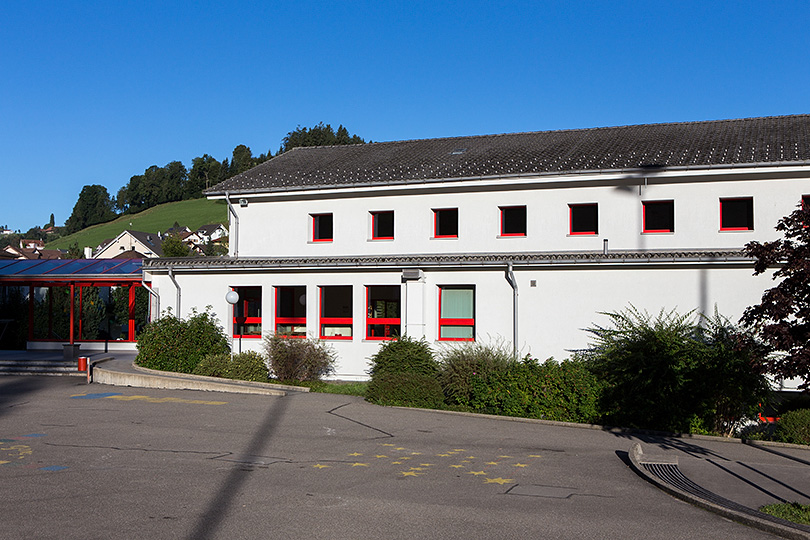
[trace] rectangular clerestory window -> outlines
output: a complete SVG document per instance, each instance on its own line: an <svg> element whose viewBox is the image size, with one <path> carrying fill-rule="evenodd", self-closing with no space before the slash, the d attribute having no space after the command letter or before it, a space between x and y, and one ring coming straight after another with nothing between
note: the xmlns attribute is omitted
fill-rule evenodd
<svg viewBox="0 0 810 540"><path fill-rule="evenodd" d="M394 211L378 211L376 212L371 212L372 228L372 240L379 240L394 239Z"/></svg>
<svg viewBox="0 0 810 540"><path fill-rule="evenodd" d="M750 230L754 230L753 203L753 197L745 197L741 198L720 198L720 231Z"/></svg>
<svg viewBox="0 0 810 540"><path fill-rule="evenodd" d="M459 234L458 215L458 208L433 209L434 219L434 238L458 238Z"/></svg>
<svg viewBox="0 0 810 540"><path fill-rule="evenodd" d="M642 215L643 224L642 233L667 233L674 232L674 201L670 200L663 200L661 201L642 201L642 205L643 217Z"/></svg>
<svg viewBox="0 0 810 540"><path fill-rule="evenodd" d="M311 214L312 228L312 242L331 242L333 239L333 214L330 213L326 214Z"/></svg>
<svg viewBox="0 0 810 540"><path fill-rule="evenodd" d="M589 203L587 204L569 204L569 235L598 235L598 205L595 203Z"/></svg>
<svg viewBox="0 0 810 540"><path fill-rule="evenodd" d="M501 236L527 236L527 215L526 206L510 206L508 207L500 207L500 223L501 221L500 232Z"/></svg>

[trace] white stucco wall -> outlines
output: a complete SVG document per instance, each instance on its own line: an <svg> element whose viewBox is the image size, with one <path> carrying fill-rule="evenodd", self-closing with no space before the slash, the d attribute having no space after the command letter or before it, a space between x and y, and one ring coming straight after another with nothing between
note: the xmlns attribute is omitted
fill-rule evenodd
<svg viewBox="0 0 810 540"><path fill-rule="evenodd" d="M558 359L568 358L570 350L587 346L589 338L584 329L595 324L607 324L607 318L598 312L622 310L630 305L656 314L661 309L676 309L683 314L694 309L712 313L716 305L720 313L736 322L746 307L758 301L764 289L773 285L767 276L752 277L751 269L716 266L630 265L557 268L546 267L514 268L519 290L519 348L521 352L542 359L552 356ZM210 304L230 336L231 308L224 299L231 286L262 286L262 321L264 333L272 331L274 322L274 287L286 285L307 286L307 330L311 337L318 334L318 287L326 285L353 285L353 340L329 340L339 357L336 378L361 379L366 377L368 359L379 347L380 341L365 339L365 286L370 285L402 285L402 324L414 338L423 335L438 348L452 343L438 341L438 285L475 285L476 339L480 342L512 343L512 290L505 278L504 268L450 270L425 269L423 285L412 282L401 284L401 271L371 271L361 268L339 271L212 273L174 273L181 288L181 314L186 317L194 307L200 311ZM176 289L167 276L157 274L151 279L161 294L162 309L169 307L176 313ZM241 350L260 350L261 340L242 338ZM240 347L238 338L233 348L238 351Z"/></svg>
<svg viewBox="0 0 810 540"><path fill-rule="evenodd" d="M497 191L490 183L392 188L355 189L351 198L344 192L310 192L251 199L247 207L233 206L239 216L239 257L431 253L467 253L525 251L567 251L600 250L606 238L613 250L712 249L739 248L751 240L768 240L776 237L774 227L779 218L793 211L810 188L809 178L793 179L744 180L728 175L693 178L678 176L648 179L646 187L643 178L625 186L620 177L613 184L595 186L585 178L543 184L502 180ZM720 198L752 197L754 206L754 231L720 231ZM642 233L642 201L674 200L675 233ZM584 236L569 234L569 204L598 203L599 234ZM523 237L500 237L500 206L527 206L527 235ZM433 238L433 208L459 208L459 238ZM371 240L371 215L372 211L395 211L395 240ZM334 220L334 241L313 243L310 215L332 213Z"/></svg>

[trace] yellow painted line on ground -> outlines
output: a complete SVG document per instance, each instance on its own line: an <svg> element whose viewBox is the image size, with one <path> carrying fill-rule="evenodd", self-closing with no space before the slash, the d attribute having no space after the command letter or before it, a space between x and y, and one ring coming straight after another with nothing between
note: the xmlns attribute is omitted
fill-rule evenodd
<svg viewBox="0 0 810 540"><path fill-rule="evenodd" d="M144 401L150 403L177 403L192 404L215 405L220 405L227 404L227 402L221 401L198 400L194 400L168 397L164 398L155 398L147 396L141 396L137 395L133 396L123 396L120 395L116 396L108 396L103 399L113 399L123 401Z"/></svg>

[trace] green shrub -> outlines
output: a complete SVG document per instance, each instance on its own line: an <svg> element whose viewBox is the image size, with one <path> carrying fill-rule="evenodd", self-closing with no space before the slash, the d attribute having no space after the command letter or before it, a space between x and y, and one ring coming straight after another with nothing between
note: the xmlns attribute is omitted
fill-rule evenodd
<svg viewBox="0 0 810 540"><path fill-rule="evenodd" d="M470 407L474 380L479 384L488 380L491 375L505 372L508 366L514 362L511 350L504 344L491 345L472 342L465 342L458 345L448 347L440 351L439 356L440 369L439 380L443 389L447 403L452 406Z"/></svg>
<svg viewBox="0 0 810 540"><path fill-rule="evenodd" d="M268 382L268 369L261 355L253 351L247 351L233 355L233 359L229 353L221 353L206 356L196 367L192 373L201 375L259 382Z"/></svg>
<svg viewBox="0 0 810 540"><path fill-rule="evenodd" d="M375 374L368 386L366 392L366 400L382 405L417 407L426 408L441 408L443 401L443 394L441 386L435 377L424 373L410 372L384 372Z"/></svg>
<svg viewBox="0 0 810 540"><path fill-rule="evenodd" d="M476 374L472 376L470 407L474 410L491 414L585 423L591 423L600 419L599 400L604 386L581 361L565 361L558 363L551 358L541 365L535 360L527 357L521 361L508 363L505 369L491 372L485 377Z"/></svg>
<svg viewBox="0 0 810 540"><path fill-rule="evenodd" d="M775 429L773 437L775 441L797 444L810 445L810 409L800 409L786 412L778 422Z"/></svg>
<svg viewBox="0 0 810 540"><path fill-rule="evenodd" d="M231 362L229 353L218 353L208 355L202 359L194 369L192 373L196 375L227 378L230 377Z"/></svg>
<svg viewBox="0 0 810 540"><path fill-rule="evenodd" d="M438 374L438 365L428 343L424 338L417 340L406 336L383 342L377 352L371 358L371 366L369 373L372 379L384 373L416 373L434 377Z"/></svg>
<svg viewBox="0 0 810 540"><path fill-rule="evenodd" d="M167 313L159 319L148 324L138 337L136 364L153 369L186 373L192 373L201 360L209 354L225 353L229 352L227 339L217 320L210 312L210 307L200 314L194 310L188 319L182 319Z"/></svg>
<svg viewBox="0 0 810 540"><path fill-rule="evenodd" d="M590 347L581 353L591 371L607 383L600 408L604 411L604 422L631 427L684 432L693 429L700 432L709 431L729 435L744 417L754 414L757 404L763 401L767 393L767 382L758 367L764 351L759 344L718 315L713 318L696 318L692 312L686 315L661 311L655 318L632 307L624 311L606 314L612 322L610 327L595 327L587 330L595 338Z"/></svg>
<svg viewBox="0 0 810 540"><path fill-rule="evenodd" d="M230 367L230 378L240 380L260 382L267 382L269 377L268 368L263 358L259 353L252 351L248 351L233 355L233 360Z"/></svg>
<svg viewBox="0 0 810 540"><path fill-rule="evenodd" d="M282 381L313 381L318 380L334 371L335 357L334 351L326 344L316 339L286 337L278 335L269 335L264 338L263 345L269 363L271 374L276 378Z"/></svg>

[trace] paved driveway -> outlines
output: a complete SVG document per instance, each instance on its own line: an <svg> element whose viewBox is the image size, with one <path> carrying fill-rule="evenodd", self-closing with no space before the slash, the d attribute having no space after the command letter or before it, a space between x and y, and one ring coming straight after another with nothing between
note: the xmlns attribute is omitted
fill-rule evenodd
<svg viewBox="0 0 810 540"><path fill-rule="evenodd" d="M669 497L634 474L622 458L635 440L600 431L373 406L357 398L320 394L301 394L273 397L187 391L168 391L88 385L74 378L8 377L0 379L0 538L332 538L336 539L491 538L772 538ZM666 440L646 440L645 450L665 449ZM717 444L721 453L726 446L744 452L742 445Z"/></svg>

